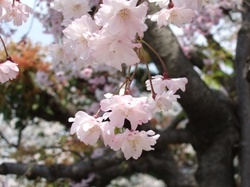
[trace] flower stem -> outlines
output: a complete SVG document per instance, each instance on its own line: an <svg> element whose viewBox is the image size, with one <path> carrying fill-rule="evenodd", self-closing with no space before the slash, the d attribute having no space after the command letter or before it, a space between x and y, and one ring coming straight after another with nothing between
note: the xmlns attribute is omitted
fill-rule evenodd
<svg viewBox="0 0 250 187"><path fill-rule="evenodd" d="M148 63L146 63L146 67L148 76L151 89L152 97L154 100L156 96L156 94L153 87L152 80L149 68Z"/></svg>
<svg viewBox="0 0 250 187"><path fill-rule="evenodd" d="M140 41L144 44L154 53L161 63L162 66L164 71L165 72L163 73L168 75L167 69L165 64L161 57L159 55L153 48L154 47L152 47L145 41L141 39L138 41Z"/></svg>
<svg viewBox="0 0 250 187"><path fill-rule="evenodd" d="M10 57L7 51L6 45L5 44L1 36L0 35L0 39L3 45L5 52L7 61L8 60L10 60Z"/></svg>

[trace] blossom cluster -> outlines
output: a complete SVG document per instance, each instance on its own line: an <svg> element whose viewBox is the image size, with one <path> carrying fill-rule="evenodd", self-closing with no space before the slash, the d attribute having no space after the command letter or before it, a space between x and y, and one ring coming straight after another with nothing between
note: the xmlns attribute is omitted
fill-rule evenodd
<svg viewBox="0 0 250 187"><path fill-rule="evenodd" d="M70 2L65 0L63 1L54 1L53 8L64 13L64 25L74 18L78 18L68 24L66 28L63 30L64 38L62 43L56 44L50 46L52 56L54 57L55 65L56 66L61 63L67 64L70 62L78 69L85 68L90 66L95 67L104 64L121 70L122 64L125 64L129 66L139 63L140 61L134 49L142 46L136 41L136 36L143 37L143 33L147 28L145 22L147 10L147 4L143 3L137 6L137 0L127 1L109 0L103 1L99 9L93 17L87 12L90 10L89 2L83 3L79 7L76 0L74 7L81 9L82 16L79 16L78 11L75 11L66 5ZM68 12L64 11L66 6Z"/></svg>
<svg viewBox="0 0 250 187"><path fill-rule="evenodd" d="M4 0L0 1L0 22L8 22L12 21L15 26L19 26L26 22L29 16L33 11L30 7L26 5L21 3L20 0ZM6 57L6 61L2 63L0 63L0 82L3 83L9 80L15 79L18 74L19 70L19 69L16 63L12 62L12 60L8 55L8 54L5 47ZM2 39L1 37L2 44L5 45Z"/></svg>
<svg viewBox="0 0 250 187"><path fill-rule="evenodd" d="M101 138L106 146L108 146L115 151L121 150L123 152L126 159L132 158L136 159L141 156L143 150L148 151L155 149L151 146L156 145L156 141L160 135L151 130L147 131L142 131L137 127L149 122L155 112L160 111L166 111L170 109L173 104L180 96L176 94L176 91L180 89L185 92L185 85L188 83L186 78L167 79L160 75L158 75L152 78L152 82L156 95L155 99L152 101L148 100L147 97L133 97L130 95L114 95L110 93L105 94L105 99L101 100L100 105L100 109L104 114L100 117L88 115L85 111L78 111L75 116L75 118L70 118L69 121L73 123L71 130L71 134L76 134L81 141L88 145L93 145ZM150 80L146 80L146 85L148 90L152 89L149 83Z"/></svg>
<svg viewBox="0 0 250 187"><path fill-rule="evenodd" d="M145 1L139 4L138 0L105 0L97 7L98 1L84 0L76 0L72 1L64 0L56 0L50 5L56 10L62 13L64 18L62 23L65 28L63 31L64 36L61 42L51 45L50 48L51 54L54 59L55 68L64 68L72 65L78 69L85 68L90 66L95 67L103 64L122 70L122 64L130 66L140 63L140 60L135 50L142 47L139 39L143 38L143 34L147 29L145 22L147 18L157 22L158 26L164 26L172 23L178 26L181 26L192 21L195 15L195 11L203 7L206 1L202 0L149 0L150 3L155 3L160 6L161 10L151 15L147 15L148 7L148 3ZM94 13L90 10L94 7L97 9ZM62 67L61 63L65 64Z"/></svg>
<svg viewBox="0 0 250 187"><path fill-rule="evenodd" d="M0 3L0 22L8 22L12 21L15 26L19 26L23 24L23 22L26 22L29 16L33 11L30 7L26 5L21 3L20 0L13 0L15 1L9 0L2 0Z"/></svg>
<svg viewBox="0 0 250 187"><path fill-rule="evenodd" d="M241 19L237 11L240 7L240 1L234 0L213 0L213 3L208 4L201 9L198 10L192 22L185 24L182 28L182 33L176 35L182 48L185 54L189 59L191 52L197 50L197 44L203 43L206 45L207 36L211 36L216 34L216 37L220 36L225 39L223 42L223 47L227 46L226 48L230 51L235 48L235 45L232 45L232 40L235 32L239 29L241 21L239 20ZM229 31L227 33L223 32L225 30ZM209 56L209 61L211 61L211 56ZM226 19L224 18L226 14ZM206 59L203 60L207 61Z"/></svg>
<svg viewBox="0 0 250 187"><path fill-rule="evenodd" d="M207 2L206 0L149 0L149 2L154 2L161 8L160 11L156 12L155 14L151 15L148 16L151 21L156 21L159 27L160 26L165 26L171 23L172 23L179 27L183 26L183 24L188 23L190 23L193 19L195 15L195 10L198 10L202 8Z"/></svg>
<svg viewBox="0 0 250 187"><path fill-rule="evenodd" d="M63 17L62 25L66 28L62 31L64 35L60 43L50 45L51 54L54 60L54 69L68 71L73 67L74 71L85 69L90 67L94 68L105 65L109 66L121 71L123 67L130 67L140 63L140 59L137 52L142 48L144 32L147 30L146 19L157 22L159 27L167 25L171 23L180 26L193 20L196 10L201 9L207 1L201 0L151 0L147 1L129 0L104 0L100 3L99 1L83 0L54 0L50 7L62 13ZM100 109L96 115L92 116L83 111L77 112L74 118L68 120L73 123L71 130L71 134L76 134L79 139L86 144L93 145L101 138L105 145L116 151L121 149L126 159L132 158L137 159L141 154L143 150L147 151L152 150L159 136L152 131L141 131L139 126L149 122L155 112L171 110L172 105L181 97L177 94L177 90L185 91L185 86L187 83L187 78L181 78L171 79L162 75L158 75L149 79L146 83L147 90L152 91L152 101L144 97L134 97L128 94L129 87L125 87L125 92L118 95L114 95L110 93L105 94L105 99L100 101ZM154 3L162 9L151 15L147 15L148 9L148 3Z"/></svg>

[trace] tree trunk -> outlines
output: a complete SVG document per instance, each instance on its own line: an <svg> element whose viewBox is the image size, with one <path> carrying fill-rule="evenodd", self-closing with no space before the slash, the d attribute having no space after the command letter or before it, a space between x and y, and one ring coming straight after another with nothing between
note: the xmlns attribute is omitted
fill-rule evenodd
<svg viewBox="0 0 250 187"><path fill-rule="evenodd" d="M145 35L145 39L159 54L165 63L170 77L188 77L188 83L185 93L178 93L182 96L179 101L188 116L189 120L188 129L193 136L193 140L192 144L196 151L199 165L196 176L198 182L201 187L231 187L235 186L233 178L234 173L232 165L234 154L235 144L238 140L237 119L233 108L228 98L218 91L211 90L201 79L199 75L194 70L190 60L185 57L175 37L169 28L158 28L155 23L148 22L149 29ZM163 69L157 58L156 57L152 60L157 63L158 68L161 73ZM155 9L153 6L151 9Z"/></svg>
<svg viewBox="0 0 250 187"><path fill-rule="evenodd" d="M250 173L250 93L249 80L250 71L249 67L250 63L249 61L250 55L250 6L249 8L250 1L248 0L243 2L243 7L242 16L243 20L241 28L238 35L235 64L236 76L237 85L238 101L238 110L240 119L241 133L241 175L242 187L250 187L250 177L249 179Z"/></svg>

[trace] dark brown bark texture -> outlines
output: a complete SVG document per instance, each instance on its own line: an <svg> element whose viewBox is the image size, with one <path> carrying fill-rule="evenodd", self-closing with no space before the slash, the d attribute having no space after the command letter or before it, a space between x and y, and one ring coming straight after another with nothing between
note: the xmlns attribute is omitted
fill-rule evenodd
<svg viewBox="0 0 250 187"><path fill-rule="evenodd" d="M188 83L185 93L180 93L181 97L180 102L185 111L189 119L188 131L192 134L193 140L192 144L197 152L197 156L199 164L196 176L198 182L201 187L229 187L234 186L232 161L234 156L234 149L239 137L236 114L229 100L221 93L211 90L200 78L194 70L191 61L185 57L172 32L167 28L163 28L159 29L154 23L150 22L148 23L149 29L145 35L145 39L160 55L165 63L170 77L188 77ZM158 69L163 70L157 58L152 59L158 64Z"/></svg>
<svg viewBox="0 0 250 187"><path fill-rule="evenodd" d="M237 87L238 103L238 111L240 119L241 135L241 167L242 187L246 187L250 186L250 177L249 179L250 173L250 133L250 93L249 78L247 75L250 71L249 67L250 59L250 0L244 0L243 3L242 16L243 20L241 28L238 34L237 48L236 51L235 67Z"/></svg>
<svg viewBox="0 0 250 187"><path fill-rule="evenodd" d="M163 180L169 187L235 187L234 179L233 160L239 140L239 124L236 111L230 100L223 94L208 87L194 70L192 61L185 57L175 37L169 28L163 28L159 29L155 23L148 22L149 29L145 34L145 41L151 45L158 53L165 63L170 77L188 77L187 89L184 93L180 92L181 98L179 101L188 116L189 122L187 128L183 130L166 130L162 132L156 147L154 151L143 153L142 157L137 160L131 160L125 161L123 157L119 153L109 152L100 158L94 159L85 158L80 162L70 165L33 165L21 163L4 163L0 165L0 174L8 174L25 175L31 179L38 177L43 177L51 181L61 178L70 178L79 181L83 178L87 177L89 173L95 173L96 176L90 185L101 186L105 186L113 179L119 176L126 175L130 175L136 172L149 173ZM170 143L191 143L197 152L198 168L196 172L196 179L198 184L188 178L181 172L168 148ZM243 67L250 50L250 31L249 33L250 26L249 22L250 18L248 7L247 5L247 12L244 17L246 24L242 28L239 34L238 44L236 58L236 65L237 77L243 77L240 73ZM237 83L240 87L237 91L248 97L246 101L249 102L249 89L244 94L242 89L245 88L247 83L242 84L242 80L238 79ZM155 63L162 74L162 66L152 52L151 57ZM250 115L250 112L246 113L250 109L240 108L240 116ZM250 156L250 150L246 150L242 154L243 159L247 152ZM239 106L243 105L245 99L239 101ZM244 123L248 123L250 118L245 118ZM243 173L243 176L250 176L250 173ZM151 11L155 8L151 6ZM245 166L250 168L250 164Z"/></svg>

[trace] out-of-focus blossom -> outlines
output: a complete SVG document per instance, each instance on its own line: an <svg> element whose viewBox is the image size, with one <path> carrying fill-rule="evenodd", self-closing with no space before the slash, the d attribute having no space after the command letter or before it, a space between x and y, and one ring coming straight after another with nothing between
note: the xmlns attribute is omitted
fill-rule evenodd
<svg viewBox="0 0 250 187"><path fill-rule="evenodd" d="M15 79L18 74L19 70L19 69L16 63L12 62L8 60L2 63L0 63L0 82L3 83L9 80L11 80Z"/></svg>

